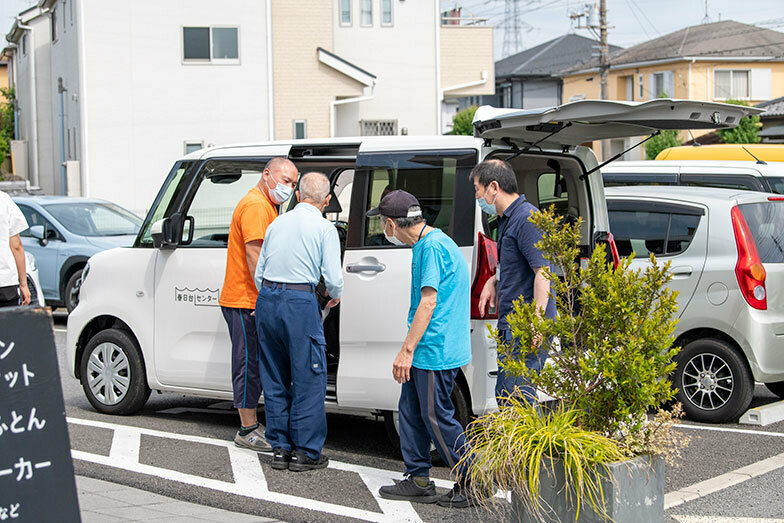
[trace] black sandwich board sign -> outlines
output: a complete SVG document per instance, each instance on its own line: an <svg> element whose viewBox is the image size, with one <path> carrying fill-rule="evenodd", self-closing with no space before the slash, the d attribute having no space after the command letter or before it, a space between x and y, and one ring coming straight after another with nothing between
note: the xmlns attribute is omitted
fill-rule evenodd
<svg viewBox="0 0 784 523"><path fill-rule="evenodd" d="M63 398L50 314L42 308L15 307L0 309L0 523L59 521L57 522L79 522L80 518Z"/></svg>

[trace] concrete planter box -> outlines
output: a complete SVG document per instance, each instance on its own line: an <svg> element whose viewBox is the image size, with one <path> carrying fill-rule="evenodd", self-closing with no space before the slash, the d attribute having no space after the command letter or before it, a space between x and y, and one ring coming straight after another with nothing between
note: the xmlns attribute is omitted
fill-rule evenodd
<svg viewBox="0 0 784 523"><path fill-rule="evenodd" d="M540 473L540 501L547 523L561 522L566 523L604 523L613 520L617 523L645 523L662 521L664 517L664 499L665 469L663 457L640 456L635 458L609 465L609 472L612 479L602 479L602 485L607 513L611 520L606 519L596 513L584 499L581 506L579 518L575 519L576 507L566 503L564 471L555 464L555 476L551 474L550 469L543 466ZM531 523L539 521L528 514L525 508L516 495L512 493L513 521L521 523Z"/></svg>

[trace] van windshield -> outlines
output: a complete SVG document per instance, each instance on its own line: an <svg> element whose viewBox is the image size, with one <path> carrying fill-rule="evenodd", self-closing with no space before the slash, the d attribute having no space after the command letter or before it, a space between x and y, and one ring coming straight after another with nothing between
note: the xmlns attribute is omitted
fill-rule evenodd
<svg viewBox="0 0 784 523"><path fill-rule="evenodd" d="M784 263L784 230L781 226L784 221L784 202L760 202L762 203L743 204L739 206L752 234L762 263Z"/></svg>

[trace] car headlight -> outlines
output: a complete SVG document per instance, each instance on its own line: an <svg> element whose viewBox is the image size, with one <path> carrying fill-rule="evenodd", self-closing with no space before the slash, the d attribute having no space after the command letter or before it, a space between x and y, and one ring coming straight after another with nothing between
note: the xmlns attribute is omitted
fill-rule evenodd
<svg viewBox="0 0 784 523"><path fill-rule="evenodd" d="M36 263L34 255L28 252L25 252L26 258L26 262L29 272L35 272L36 270Z"/></svg>

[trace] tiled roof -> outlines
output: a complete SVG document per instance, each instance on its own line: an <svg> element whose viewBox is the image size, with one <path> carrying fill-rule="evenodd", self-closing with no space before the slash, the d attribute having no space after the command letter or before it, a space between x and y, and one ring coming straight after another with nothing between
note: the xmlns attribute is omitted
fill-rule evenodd
<svg viewBox="0 0 784 523"><path fill-rule="evenodd" d="M503 59L495 62L495 73L497 78L502 78L516 76L552 76L562 71L587 62L592 59L592 54L598 53L598 42L593 39L574 34L567 34ZM610 52L622 50L622 48L610 45Z"/></svg>
<svg viewBox="0 0 784 523"><path fill-rule="evenodd" d="M772 117L777 117L784 116L784 97L780 97L756 105L758 106L756 107L765 109L765 112L761 113L760 116L761 118Z"/></svg>

